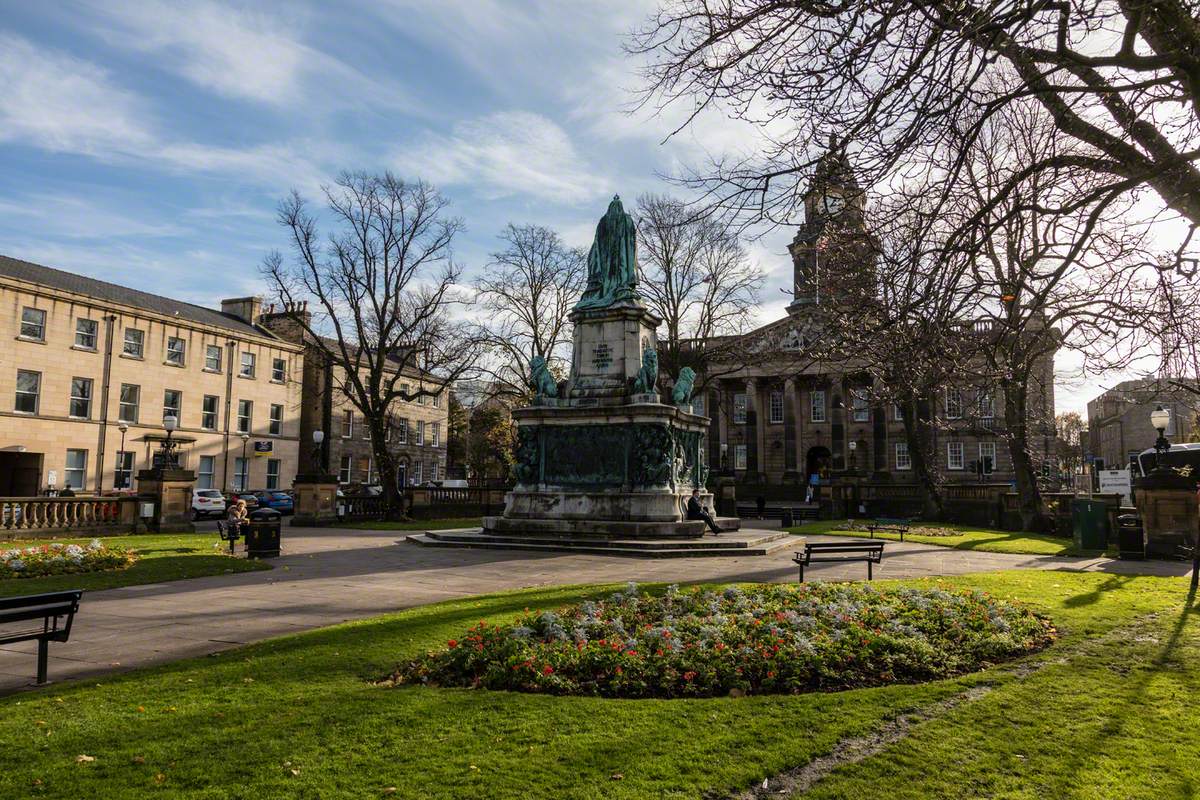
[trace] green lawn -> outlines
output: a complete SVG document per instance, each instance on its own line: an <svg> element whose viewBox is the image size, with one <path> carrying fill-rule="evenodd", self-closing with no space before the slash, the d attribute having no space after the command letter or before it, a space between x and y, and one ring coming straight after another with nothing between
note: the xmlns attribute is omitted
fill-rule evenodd
<svg viewBox="0 0 1200 800"><path fill-rule="evenodd" d="M1071 539L1047 535L991 529L948 523L929 523L938 527L955 529L961 532L958 536L926 536L906 534L905 541L953 548L991 552L1064 556L1099 555L1100 551L1083 551L1076 548ZM839 530L849 525L846 520L822 520L787 529L792 533L806 535L835 535L869 537L866 531ZM876 538L899 541L899 534L881 532L876 534Z"/></svg>
<svg viewBox="0 0 1200 800"><path fill-rule="evenodd" d="M371 520L349 523L337 526L342 528L368 530L388 530L411 531L436 530L479 527L483 524L481 518L448 518L442 519L400 521Z"/></svg>
<svg viewBox="0 0 1200 800"><path fill-rule="evenodd" d="M1200 759L1186 756L1200 729L1200 614L1184 612L1187 585L1182 579L1065 572L1009 572L945 579L944 584L973 586L1029 602L1057 620L1063 639L1039 655L952 680L823 694L664 701L608 700L371 684L399 660L443 643L480 619L503 620L523 608L551 607L607 593L612 587L540 589L439 604L119 676L0 699L0 797L359 798L690 798L726 796L829 753L842 739L869 736L902 713L931 714L884 750L824 777L804 797L837 798L1191 798L1200 782ZM952 709L937 705L958 697Z"/></svg>
<svg viewBox="0 0 1200 800"><path fill-rule="evenodd" d="M226 546L214 532L183 534L151 534L99 538L108 545L133 549L141 555L139 561L126 570L51 576L35 578L0 580L0 597L78 588L88 590L107 589L124 586L164 582L224 573L269 569L268 563L224 556ZM0 542L0 550L45 544L51 541L84 544L91 541L91 537L48 540L24 540Z"/></svg>

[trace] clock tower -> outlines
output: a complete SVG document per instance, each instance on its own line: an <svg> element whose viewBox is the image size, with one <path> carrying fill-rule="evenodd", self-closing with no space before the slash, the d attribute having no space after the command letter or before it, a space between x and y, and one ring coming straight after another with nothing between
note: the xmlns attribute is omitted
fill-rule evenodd
<svg viewBox="0 0 1200 800"><path fill-rule="evenodd" d="M828 152L819 161L803 199L805 218L789 247L794 267L794 299L787 310L794 312L843 291L848 283L856 285L873 276L869 256L861 245L868 240L864 226L865 194L857 182L842 147L831 137Z"/></svg>

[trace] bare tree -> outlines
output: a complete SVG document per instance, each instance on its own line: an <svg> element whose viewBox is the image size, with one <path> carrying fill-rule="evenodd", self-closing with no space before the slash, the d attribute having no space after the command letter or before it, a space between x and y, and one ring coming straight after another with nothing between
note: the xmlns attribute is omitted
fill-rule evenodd
<svg viewBox="0 0 1200 800"><path fill-rule="evenodd" d="M477 348L465 324L454 319L453 307L462 301L455 289L461 270L453 261L452 243L463 224L447 214L448 202L428 183L405 181L389 173L379 174L345 173L324 189L328 215L335 229L326 239L319 236L317 219L297 191L279 204L278 219L290 237L290 259L277 251L267 256L262 271L287 316L300 328L307 344L334 370L334 391L346 397L362 414L370 433L375 464L381 480L389 516L401 514L396 455L389 449L389 422L394 403L438 394L472 368ZM310 302L318 313L305 313Z"/></svg>
<svg viewBox="0 0 1200 800"><path fill-rule="evenodd" d="M1031 179L1068 168L1091 173L1090 193L1075 200L1082 205L1149 186L1191 228L1176 254L1176 262L1195 268L1195 254L1185 255L1200 218L1200 28L1195 0L926 0L858 0L854 2L746 0L664 0L658 12L631 39L629 51L649 58L643 102L684 108L686 126L710 106L754 124L777 123L763 152L751 157L719 161L695 177L728 205L785 224L800 206L805 181L820 155L811 146L832 130L854 144L856 165L869 186L903 168L916 151L941 148L946 130L958 128L973 145L994 113L1029 100L1040 106L1059 135L1079 147L1025 162L994 188L974 219L983 219ZM955 184L966 162L961 157L941 160L947 186Z"/></svg>
<svg viewBox="0 0 1200 800"><path fill-rule="evenodd" d="M699 360L706 349L690 345L694 342L712 342L716 338L744 332L753 318L763 280L762 271L751 263L740 239L730 228L708 213L669 197L648 194L639 197L637 212L639 259L643 275L638 287L653 311L664 320L665 336L659 338L660 356L664 369L674 377L683 366L691 366L701 377L701 382L714 378Z"/></svg>
<svg viewBox="0 0 1200 800"><path fill-rule="evenodd" d="M486 370L497 383L498 393L523 397L529 393L528 376L529 363L535 355L546 359L551 371L564 376L569 366L571 334L567 315L579 298L586 274L586 253L580 249L567 247L554 230L536 225L510 225L499 235L506 247L492 254L492 260L474 285L477 295L476 303L481 313L477 329L478 338L490 349L492 363Z"/></svg>

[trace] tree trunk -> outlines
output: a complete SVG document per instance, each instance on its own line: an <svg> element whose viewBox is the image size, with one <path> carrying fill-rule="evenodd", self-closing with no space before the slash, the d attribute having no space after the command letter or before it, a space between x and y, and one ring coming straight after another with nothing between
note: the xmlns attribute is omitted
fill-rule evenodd
<svg viewBox="0 0 1200 800"><path fill-rule="evenodd" d="M375 468L380 480L384 505L384 519L389 520L400 520L405 518L405 511L403 503L403 495L397 483L397 465L395 455L387 448L385 420L372 417L368 422L371 434L372 450L374 456Z"/></svg>
<svg viewBox="0 0 1200 800"><path fill-rule="evenodd" d="M939 477L930 467L933 462L929 457L928 449L930 440L928 419L923 419L929 414L922 414L919 403L910 401L900 404L903 418L905 439L908 447L912 468L922 494L923 517L936 520L943 520L945 512Z"/></svg>
<svg viewBox="0 0 1200 800"><path fill-rule="evenodd" d="M1018 507L1021 518L1021 530L1032 532L1043 532L1047 527L1047 521L1041 507L1040 491L1037 482L1037 473L1028 450L1027 408L1028 390L1027 378L1016 376L1003 384L1005 421L1010 457L1012 461L1018 497Z"/></svg>

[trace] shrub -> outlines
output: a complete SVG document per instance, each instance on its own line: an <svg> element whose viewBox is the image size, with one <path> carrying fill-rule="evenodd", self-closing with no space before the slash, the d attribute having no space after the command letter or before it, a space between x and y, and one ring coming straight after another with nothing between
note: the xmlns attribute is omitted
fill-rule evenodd
<svg viewBox="0 0 1200 800"><path fill-rule="evenodd" d="M0 551L0 579L13 578L26 578L125 569L137 561L137 555L131 550L108 547L99 540L95 539L85 546L56 543Z"/></svg>
<svg viewBox="0 0 1200 800"><path fill-rule="evenodd" d="M527 611L509 625L482 621L441 648L400 667L389 679L394 682L627 698L704 696L828 691L901 682L917 682L960 674L1046 647L1056 634L1050 621L1024 607L977 592L815 583L798 585L730 586L719 592L698 588L684 593L672 586L661 597L640 593L635 584L601 602L587 602L555 611Z"/></svg>
<svg viewBox="0 0 1200 800"><path fill-rule="evenodd" d="M907 536L914 535L932 537L950 537L963 535L963 531L945 527L919 524L908 526ZM867 523L852 522L839 526L835 529L839 530L868 533L871 531Z"/></svg>

